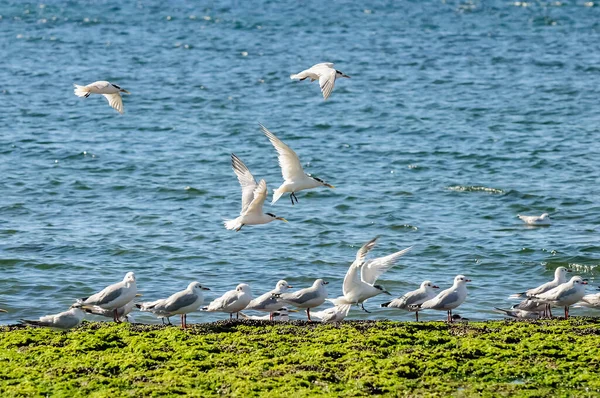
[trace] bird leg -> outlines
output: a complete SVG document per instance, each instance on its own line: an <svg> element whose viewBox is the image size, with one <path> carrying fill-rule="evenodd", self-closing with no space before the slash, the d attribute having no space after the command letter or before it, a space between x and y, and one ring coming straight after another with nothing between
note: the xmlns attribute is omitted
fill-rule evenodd
<svg viewBox="0 0 600 398"><path fill-rule="evenodd" d="M360 303L362 310L366 312L366 313L370 313L370 311L366 310L364 307L364 303Z"/></svg>
<svg viewBox="0 0 600 398"><path fill-rule="evenodd" d="M549 318L552 318L551 305L549 304L547 304L547 307Z"/></svg>
<svg viewBox="0 0 600 398"><path fill-rule="evenodd" d="M89 97L91 93L89 92L85 94L85 98Z"/></svg>
<svg viewBox="0 0 600 398"><path fill-rule="evenodd" d="M307 307L306 312L308 319L308 321L311 321L310 314L310 308L308 308Z"/></svg>
<svg viewBox="0 0 600 398"><path fill-rule="evenodd" d="M121 322L118 318L118 309L114 309L113 312L113 317L115 322L117 323L121 323Z"/></svg>
<svg viewBox="0 0 600 398"><path fill-rule="evenodd" d="M566 305L564 309L565 313L565 319L568 319L569 313L569 307L567 306Z"/></svg>
<svg viewBox="0 0 600 398"><path fill-rule="evenodd" d="M186 328L185 315L186 314L182 314L180 315L181 321L181 328L184 329Z"/></svg>
<svg viewBox="0 0 600 398"><path fill-rule="evenodd" d="M232 320L232 313L230 313L230 320Z"/></svg>
<svg viewBox="0 0 600 398"><path fill-rule="evenodd" d="M295 194L296 193L292 193L293 196L296 202L296 205L298 203L298 199Z"/></svg>
<svg viewBox="0 0 600 398"><path fill-rule="evenodd" d="M450 309L448 312L448 322L452 323L453 321L452 316L452 312Z"/></svg>
<svg viewBox="0 0 600 398"><path fill-rule="evenodd" d="M269 315L269 320L272 321L273 321L273 314L271 311Z"/></svg>
<svg viewBox="0 0 600 398"><path fill-rule="evenodd" d="M416 320L418 323L418 311L415 312Z"/></svg>
<svg viewBox="0 0 600 398"><path fill-rule="evenodd" d="M170 322L170 317L167 317L168 325L172 325L171 320Z"/></svg>
<svg viewBox="0 0 600 398"><path fill-rule="evenodd" d="M240 319L239 318L239 312L236 312L236 320Z"/></svg>
<svg viewBox="0 0 600 398"><path fill-rule="evenodd" d="M243 223L239 228L236 229L236 232L240 231L244 225Z"/></svg>

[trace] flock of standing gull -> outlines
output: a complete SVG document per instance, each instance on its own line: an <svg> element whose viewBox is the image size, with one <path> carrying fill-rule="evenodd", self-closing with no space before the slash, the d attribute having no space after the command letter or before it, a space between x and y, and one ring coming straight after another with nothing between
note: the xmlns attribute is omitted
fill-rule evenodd
<svg viewBox="0 0 600 398"><path fill-rule="evenodd" d="M344 278L341 296L329 300L326 286L328 282L321 279L315 280L312 286L294 291L285 280L278 281L274 289L254 298L250 286L244 283L204 306L204 292L211 289L194 280L186 288L168 297L149 302L135 302L139 296L134 272L128 272L122 281L109 286L94 295L77 300L68 311L42 317L37 320L20 320L24 324L65 330L78 326L88 313L111 318L116 322L133 321L131 313L134 308L153 314L170 325L170 317L180 315L182 329L187 327L187 314L197 311L220 312L228 313L231 320L236 313L236 318L261 319L273 321L289 321L289 312L296 312L291 307L305 310L309 321L316 319L322 322L340 322L346 317L354 304L369 313L364 306L364 301L381 294L391 295L384 287L376 283L379 277L398 263L399 259L409 252L412 247L379 258L367 259L367 255L375 246L377 238L373 238L359 249ZM575 304L600 309L600 294L584 295L587 281L576 275L567 281L568 268L558 266L553 280L538 287L512 296L523 300L509 309L495 309L507 316L517 318L533 318L552 317L551 307L564 307L565 318L569 317L569 307ZM451 312L466 300L468 278L457 274L451 287L438 293L439 287L429 280L422 282L419 288L380 306L414 312L417 322L419 312L425 310L447 311L447 322L462 318ZM269 223L276 220L287 222L285 218L263 212L263 205L269 193L264 178L257 183L247 166L232 152L231 157L232 166L242 189L242 203L240 216L224 222L225 229L239 231L242 227ZM278 159L284 181L273 193L272 205L288 192L292 205L299 202L296 195L299 191L320 187L335 188L323 180L305 173L297 154L274 134L261 124L260 128L278 153ZM337 78L349 76L335 69L332 63L321 63L290 77L294 80L318 80L324 99L330 96ZM88 97L92 94L104 95L111 107L120 113L124 113L121 93L131 94L119 86L106 81L98 81L85 86L75 85L74 93L80 97ZM517 216L528 226L550 226L550 216L546 212L540 216ZM327 301L334 306L321 311L311 311ZM263 316L250 316L240 311L254 311L267 313Z"/></svg>

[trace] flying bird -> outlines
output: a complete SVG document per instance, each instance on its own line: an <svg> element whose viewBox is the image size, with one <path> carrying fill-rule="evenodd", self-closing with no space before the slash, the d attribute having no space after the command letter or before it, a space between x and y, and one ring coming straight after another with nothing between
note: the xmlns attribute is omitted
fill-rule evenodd
<svg viewBox="0 0 600 398"><path fill-rule="evenodd" d="M67 311L56 314L43 316L38 319L40 320L19 320L23 324L39 327L49 327L56 330L67 330L77 326L81 323L85 316L85 312L81 309L79 304L75 304Z"/></svg>
<svg viewBox="0 0 600 398"><path fill-rule="evenodd" d="M370 298L383 293L390 294L384 287L375 283L380 276L397 264L398 260L413 248L410 247L387 256L366 261L366 257L368 253L375 245L377 239L376 237L362 246L357 253L354 261L350 266L345 276L343 284L343 295L331 301L336 305L345 304L360 304L363 311L368 312L364 307L364 301Z"/></svg>
<svg viewBox="0 0 600 398"><path fill-rule="evenodd" d="M278 153L278 158L284 182L279 188L274 191L272 204L276 203L284 193L290 193L290 199L293 205L295 200L297 204L299 202L294 192L324 186L328 188L335 188L333 185L329 184L318 178L305 173L300 162L298 155L264 126L260 124L261 129L270 141Z"/></svg>
<svg viewBox="0 0 600 398"><path fill-rule="evenodd" d="M313 312L312 314L313 318L316 318L320 320L324 323L335 323L340 322L345 319L348 314L352 304L340 304L322 311Z"/></svg>
<svg viewBox="0 0 600 398"><path fill-rule="evenodd" d="M238 231L245 225L256 225L265 224L275 220L287 222L285 218L277 216L271 213L263 213L263 205L267 195L267 188L265 180L262 180L257 184L254 178L246 166L235 154L231 154L232 167L237 177L242 189L242 208L239 217L232 220L225 220L224 224L227 229Z"/></svg>
<svg viewBox="0 0 600 398"><path fill-rule="evenodd" d="M130 94L130 92L115 84L113 84L107 81L96 81L96 82L83 86L74 84L74 93L79 97L88 97L92 94L101 94L107 99L110 106L121 114L124 114L122 99L120 93Z"/></svg>
<svg viewBox="0 0 600 398"><path fill-rule="evenodd" d="M297 74L291 74L290 77L293 80L298 80L302 81L308 78L312 81L319 80L319 83L324 99L327 100L334 88L336 79L340 77L349 78L351 77L334 68L334 63L319 63L306 70L303 71Z"/></svg>
<svg viewBox="0 0 600 398"><path fill-rule="evenodd" d="M128 272L125 276L122 282L115 283L105 288L101 291L91 296L77 300L77 304L80 304L83 308L96 306L106 310L113 311L113 320L118 323L120 322L118 314L118 309L124 306L135 298L137 293L136 279L134 272Z"/></svg>
<svg viewBox="0 0 600 398"><path fill-rule="evenodd" d="M172 295L165 299L161 299L156 301L141 303L136 305L141 311L150 312L161 318L168 318L173 315L180 314L181 318L181 328L184 330L187 326L186 322L187 318L187 314L196 311L204 302L203 290L211 290L201 285L200 283L195 281L190 283L186 289Z"/></svg>
<svg viewBox="0 0 600 398"><path fill-rule="evenodd" d="M551 224L551 222L550 217L548 213L544 213L540 216L533 216L517 215L525 224L533 226L547 226Z"/></svg>
<svg viewBox="0 0 600 398"><path fill-rule="evenodd" d="M434 285L431 281L427 280L422 282L419 289L411 291L396 299L386 303L381 304L381 307L393 308L397 308L415 312L416 320L418 322L418 312L420 308L414 306L421 304L430 299L436 296L436 291L433 289L439 289L439 286Z"/></svg>

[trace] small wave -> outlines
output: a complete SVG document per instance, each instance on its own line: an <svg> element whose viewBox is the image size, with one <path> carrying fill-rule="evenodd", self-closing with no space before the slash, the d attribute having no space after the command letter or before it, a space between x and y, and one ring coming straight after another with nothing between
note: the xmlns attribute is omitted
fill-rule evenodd
<svg viewBox="0 0 600 398"><path fill-rule="evenodd" d="M574 263L569 263L568 265L570 269L580 272L590 273L594 271L594 269L598 267L598 265L590 265Z"/></svg>
<svg viewBox="0 0 600 398"><path fill-rule="evenodd" d="M505 192L504 190L495 188L480 186L449 186L447 189L454 191L463 192L485 192L493 194L504 194Z"/></svg>

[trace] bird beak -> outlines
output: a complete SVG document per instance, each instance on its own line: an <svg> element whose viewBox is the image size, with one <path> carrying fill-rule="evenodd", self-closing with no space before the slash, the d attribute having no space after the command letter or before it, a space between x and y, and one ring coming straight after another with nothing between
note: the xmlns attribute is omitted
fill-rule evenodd
<svg viewBox="0 0 600 398"><path fill-rule="evenodd" d="M349 78L351 77L345 74L342 74L342 77Z"/></svg>
<svg viewBox="0 0 600 398"><path fill-rule="evenodd" d="M144 296L140 293L138 293L134 296L137 297L141 297Z"/></svg>
<svg viewBox="0 0 600 398"><path fill-rule="evenodd" d="M289 309L288 312L298 312L298 311L293 309Z"/></svg>
<svg viewBox="0 0 600 398"><path fill-rule="evenodd" d="M329 284L329 282L325 281L322 283L326 285L327 284Z"/></svg>
<svg viewBox="0 0 600 398"><path fill-rule="evenodd" d="M465 279L465 282L470 282L473 280L467 279Z"/></svg>
<svg viewBox="0 0 600 398"><path fill-rule="evenodd" d="M287 223L289 222L284 218L282 217L276 217L277 220L280 220Z"/></svg>
<svg viewBox="0 0 600 398"><path fill-rule="evenodd" d="M5 313L7 313L7 311L3 309L0 309L0 312Z"/></svg>
<svg viewBox="0 0 600 398"><path fill-rule="evenodd" d="M130 94L130 92L124 89L121 89L121 92L128 94Z"/></svg>
<svg viewBox="0 0 600 398"><path fill-rule="evenodd" d="M336 189L334 188L336 187L330 184L323 184L327 187L332 189Z"/></svg>
<svg viewBox="0 0 600 398"><path fill-rule="evenodd" d="M203 287L200 289L209 291L210 289L206 287Z"/></svg>
<svg viewBox="0 0 600 398"><path fill-rule="evenodd" d="M293 286L288 285L287 288L293 288Z"/></svg>
<svg viewBox="0 0 600 398"><path fill-rule="evenodd" d="M583 285L587 285L588 283L588 282L584 280L582 283Z"/></svg>
<svg viewBox="0 0 600 398"><path fill-rule="evenodd" d="M432 285L432 288L437 289L439 289L439 286L434 285L433 287Z"/></svg>
<svg viewBox="0 0 600 398"><path fill-rule="evenodd" d="M572 272L572 270L571 269L567 269L567 272Z"/></svg>

